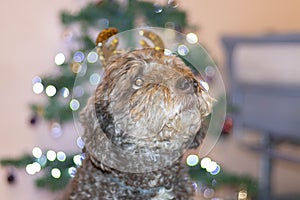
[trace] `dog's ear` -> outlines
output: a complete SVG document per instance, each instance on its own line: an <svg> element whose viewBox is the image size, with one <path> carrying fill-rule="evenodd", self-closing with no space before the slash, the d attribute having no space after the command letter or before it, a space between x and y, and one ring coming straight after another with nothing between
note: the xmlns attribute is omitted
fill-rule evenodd
<svg viewBox="0 0 300 200"><path fill-rule="evenodd" d="M123 131L119 130L120 129L116 130L115 125L113 120L113 116L110 114L108 109L109 105L109 101L107 100L100 100L96 99L95 104L95 110L98 121L99 124L102 130L105 134L111 141L114 144L118 145L121 143L121 139L123 134Z"/></svg>
<svg viewBox="0 0 300 200"><path fill-rule="evenodd" d="M204 125L203 124L196 134L192 142L189 146L189 149L195 149L199 147L202 143L202 142L206 135L207 129L208 128Z"/></svg>

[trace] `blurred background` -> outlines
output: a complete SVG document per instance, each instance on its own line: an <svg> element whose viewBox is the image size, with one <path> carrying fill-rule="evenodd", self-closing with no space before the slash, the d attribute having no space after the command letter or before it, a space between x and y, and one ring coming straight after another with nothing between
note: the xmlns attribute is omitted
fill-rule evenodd
<svg viewBox="0 0 300 200"><path fill-rule="evenodd" d="M300 117L300 91L300 14L299 10L300 2L296 0L278 1L257 0L247 1L229 0L225 1L207 0L185 0L161 1L149 1L148 8L154 11L146 16L160 20L161 14L168 23L168 16L174 16L180 23L163 24L180 32L196 34L198 42L203 44L221 71L227 91L228 101L228 112L220 139L208 156L217 163L220 168L233 176L219 186L217 178L210 177L208 186L201 182L194 173L201 173L189 163L197 192L195 199L257 199L299 199L300 177L300 135L299 131ZM80 59L80 52L76 58L71 56L83 48L80 44L73 42L74 36L92 35L99 30L95 28L86 30L88 25L77 24L90 18L86 15L77 15L89 5L100 6L107 1L69 0L60 1L36 0L29 0L21 4L18 0L3 1L0 9L1 41L2 46L0 53L2 61L0 79L2 112L0 158L17 159L26 154L31 154L33 147L37 147L33 159L39 157L39 148L43 151L52 149L59 160L57 152L76 153L80 152L80 142L73 123L56 116L41 106L49 103L49 98L57 93L46 87L53 81L54 86L74 80L66 78L69 73L75 73L78 68L76 59ZM37 187L34 182L37 177L41 177L41 173L32 172L26 162L33 158L25 157L23 163L19 160L0 167L0 199L52 199L59 194L59 190L53 193L50 189ZM103 27L125 19L112 12L120 9L112 5L106 15L97 21ZM62 87L58 92L64 98L69 96L69 91ZM132 1L118 0L117 4L126 8ZM66 66L70 72L62 72L56 68ZM89 40L82 37L85 47L89 46ZM76 109L76 103L72 102L71 109ZM249 193L251 183L255 192ZM219 174L219 180L228 178ZM168 9L180 10L179 14ZM62 10L67 13L61 18ZM53 165L51 169L43 168L51 173ZM40 186L46 184L40 181ZM74 60L69 62L64 60Z"/></svg>

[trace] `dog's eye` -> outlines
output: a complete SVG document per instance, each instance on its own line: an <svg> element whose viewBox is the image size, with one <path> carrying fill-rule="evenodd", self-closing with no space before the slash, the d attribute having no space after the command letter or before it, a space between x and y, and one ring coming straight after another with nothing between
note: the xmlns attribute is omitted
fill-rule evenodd
<svg viewBox="0 0 300 200"><path fill-rule="evenodd" d="M143 80L143 79L139 77L135 79L134 84L136 87L141 87L142 86L144 81Z"/></svg>

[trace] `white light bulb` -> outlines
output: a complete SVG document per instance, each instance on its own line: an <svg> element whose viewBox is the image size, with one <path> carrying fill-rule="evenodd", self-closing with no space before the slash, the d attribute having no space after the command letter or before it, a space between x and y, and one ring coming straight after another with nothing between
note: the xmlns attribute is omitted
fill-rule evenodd
<svg viewBox="0 0 300 200"><path fill-rule="evenodd" d="M206 169L209 165L211 163L211 159L207 157L206 157L202 159L200 164L203 169Z"/></svg>
<svg viewBox="0 0 300 200"><path fill-rule="evenodd" d="M186 35L186 39L188 43L193 44L197 43L198 42L198 38L196 34L194 33L189 33Z"/></svg>
<svg viewBox="0 0 300 200"><path fill-rule="evenodd" d="M34 147L32 151L32 155L36 158L40 158L42 155L42 150L38 147Z"/></svg>
<svg viewBox="0 0 300 200"><path fill-rule="evenodd" d="M49 152L48 150L46 156L49 161L54 161L56 158L56 154L53 150L49 150Z"/></svg>
<svg viewBox="0 0 300 200"><path fill-rule="evenodd" d="M44 88L43 84L39 82L37 82L33 84L33 91L35 94L39 94L43 92Z"/></svg>
<svg viewBox="0 0 300 200"><path fill-rule="evenodd" d="M47 85L46 92L47 96L51 97L55 95L56 93L56 89L53 85L49 85L48 87Z"/></svg>
<svg viewBox="0 0 300 200"><path fill-rule="evenodd" d="M53 168L51 171L52 178L53 177L57 179L61 177L61 171L57 168Z"/></svg>
<svg viewBox="0 0 300 200"><path fill-rule="evenodd" d="M54 61L56 65L62 65L65 61L65 55L63 53L60 53L56 54Z"/></svg>
<svg viewBox="0 0 300 200"><path fill-rule="evenodd" d="M196 155L192 154L188 156L186 160L187 165L190 166L196 166L199 162L199 157Z"/></svg>

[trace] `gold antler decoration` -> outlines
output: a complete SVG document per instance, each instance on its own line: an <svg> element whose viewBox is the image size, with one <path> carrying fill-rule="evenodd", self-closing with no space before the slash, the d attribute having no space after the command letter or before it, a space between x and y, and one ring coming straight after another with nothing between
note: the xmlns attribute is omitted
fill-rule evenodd
<svg viewBox="0 0 300 200"><path fill-rule="evenodd" d="M154 45L154 47L153 48L158 51L163 51L164 49L164 44L161 38L156 34L150 31L145 30L141 30L139 33L140 35L145 37L152 41ZM151 47L145 40L141 40L140 43L142 47L147 48L151 48Z"/></svg>
<svg viewBox="0 0 300 200"><path fill-rule="evenodd" d="M114 38L108 46L106 46L106 41L112 36L118 33L118 30L115 28L109 28L100 32L96 40L97 50L97 52L99 56L99 59L105 67L107 59L113 54L114 54L116 49L118 45L118 38Z"/></svg>
<svg viewBox="0 0 300 200"><path fill-rule="evenodd" d="M107 61L110 56L116 53L118 53L116 49L119 43L119 39L115 38L111 41L109 45L106 45L107 40L114 35L118 33L118 30L115 28L109 28L100 32L96 40L97 50L97 52L99 56L100 61L102 62L103 66L106 66ZM146 30L140 30L139 33L140 35L145 37L151 41L154 45L154 47L152 47L144 40L140 40L140 43L143 48L153 48L157 51L162 52L160 51L164 51L164 44L161 38L156 34L150 31Z"/></svg>

